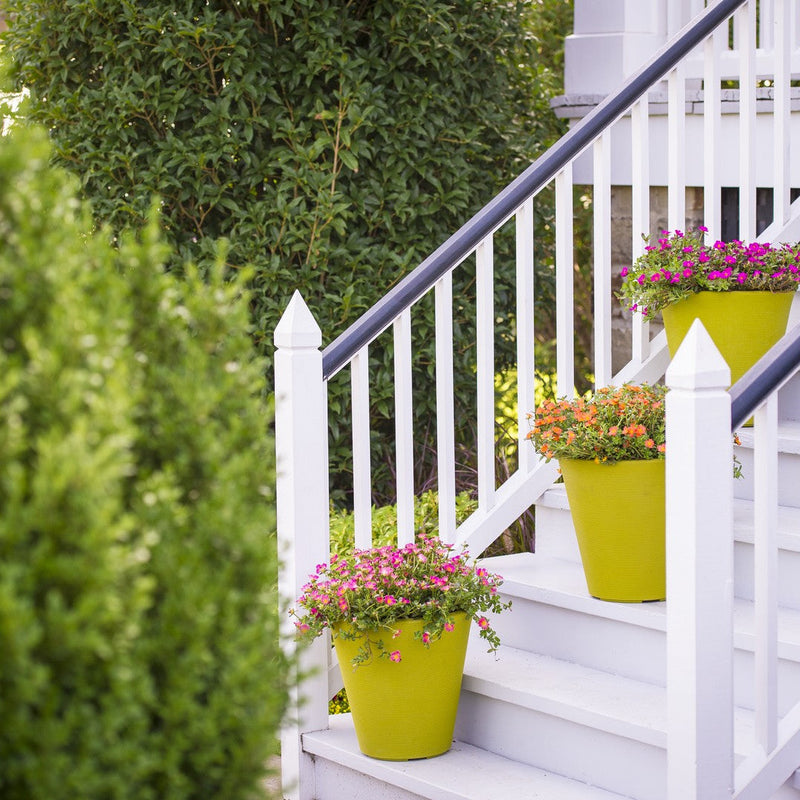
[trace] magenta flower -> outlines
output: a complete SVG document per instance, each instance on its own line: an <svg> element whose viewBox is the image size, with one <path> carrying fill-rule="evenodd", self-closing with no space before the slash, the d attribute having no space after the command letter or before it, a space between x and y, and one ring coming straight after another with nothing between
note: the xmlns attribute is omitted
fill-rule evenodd
<svg viewBox="0 0 800 800"><path fill-rule="evenodd" d="M399 650L395 650L390 653L389 657L392 662L399 663L402 659L401 654Z"/></svg>

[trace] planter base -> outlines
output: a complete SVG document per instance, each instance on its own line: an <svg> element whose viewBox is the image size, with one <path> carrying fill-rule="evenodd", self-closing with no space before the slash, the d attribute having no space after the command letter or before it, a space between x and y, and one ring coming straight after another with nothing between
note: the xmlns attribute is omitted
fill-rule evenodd
<svg viewBox="0 0 800 800"><path fill-rule="evenodd" d="M468 614L453 614L454 630L445 634L427 648L413 636L416 631L422 631L422 622L418 620L401 621L392 627L401 633L393 639L391 631L375 631L372 641L383 639L386 652L400 651L401 661L397 663L376 655L370 662L354 668L350 663L360 647L360 641L349 641L336 634L334 642L360 748L365 755L382 760L402 761L433 757L447 752L451 748L471 620Z"/></svg>
<svg viewBox="0 0 800 800"><path fill-rule="evenodd" d="M666 597L665 544L665 460L625 461L612 464L598 464L592 461L563 459L559 462L565 483L589 592L594 598L616 602L644 602L662 600Z"/></svg>

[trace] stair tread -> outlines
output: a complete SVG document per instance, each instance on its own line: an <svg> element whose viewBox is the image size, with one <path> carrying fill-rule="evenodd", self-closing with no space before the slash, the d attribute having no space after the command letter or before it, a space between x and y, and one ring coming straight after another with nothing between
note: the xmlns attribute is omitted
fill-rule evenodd
<svg viewBox="0 0 800 800"><path fill-rule="evenodd" d="M667 745L667 693L664 687L568 661L501 645L496 654L487 653L479 640L472 637L465 665L462 691L468 691L621 737L665 749ZM752 751L755 738L754 711L736 706L734 710L735 750L740 758Z"/></svg>
<svg viewBox="0 0 800 800"><path fill-rule="evenodd" d="M496 654L486 653L481 639L472 638L464 670L463 688L467 690L602 730L643 741L661 747L666 747L666 693L664 688L575 663L502 645Z"/></svg>
<svg viewBox="0 0 800 800"><path fill-rule="evenodd" d="M456 740L449 752L435 758L404 762L381 761L364 756L359 750L350 714L330 716L330 729L303 735L303 750L432 800L522 800L621 800L621 795L508 759L477 747Z"/></svg>
<svg viewBox="0 0 800 800"><path fill-rule="evenodd" d="M667 602L621 603L603 601L589 596L582 567L579 563L550 556L530 553L518 553L485 559L481 562L486 568L501 575L504 581L502 591L505 595L540 602L660 631L666 631ZM800 610L780 606L778 613L779 656L800 662ZM734 597L734 641L737 648L753 650L754 606L750 600Z"/></svg>

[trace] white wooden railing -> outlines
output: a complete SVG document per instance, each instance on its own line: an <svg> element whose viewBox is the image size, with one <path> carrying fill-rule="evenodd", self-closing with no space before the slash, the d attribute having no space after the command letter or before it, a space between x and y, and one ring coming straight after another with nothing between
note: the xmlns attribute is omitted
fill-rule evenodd
<svg viewBox="0 0 800 800"><path fill-rule="evenodd" d="M358 547L371 542L371 500L369 351L391 334L394 349L398 542L413 539L413 414L411 377L414 354L413 321L415 304L430 291L435 301L436 375L430 390L436 392L440 534L445 541L464 542L478 554L539 498L556 477L556 467L538 458L525 441L526 413L534 408L534 343L537 327L534 311L534 217L538 195L549 186L555 191L555 256L558 395L572 395L575 383L574 312L573 163L587 153L591 159L593 190L594 375L597 385L629 380L654 381L663 377L669 360L663 332L651 338L648 324L635 315L631 323L631 359L618 371L612 365L612 174L619 174L619 157L626 161L632 196L631 256L642 253L641 233L651 231L652 149L665 147L669 229L686 226L686 184L702 185L709 236L718 236L721 228L721 141L735 134L739 158L740 237L754 238L756 187L774 188L774 223L762 236L777 240L785 226L800 218L800 210L790 204L790 177L794 168L791 132L799 122L791 107L791 75L800 74L796 4L788 0L760 1L761 47L755 48L755 1L719 0L705 9L645 66L595 109L362 318L320 353L321 333L300 295L295 295L276 332L276 436L278 452L278 522L283 561L281 592L290 603L316 565L328 559L327 383L349 367L353 414L353 493ZM453 272L466 261L475 264L477 292L477 414L478 510L457 528L455 522L455 456L453 406ZM501 332L516 339L519 462L517 470L499 486L495 468L494 262L498 231L508 226L514 230L516 274L516 329ZM319 670L303 684L304 702L295 697L295 718L281 741L286 797L309 798L309 763L300 746L300 733L327 727L327 700L342 684L328 662L330 647L323 641L301 654L302 672ZM649 93L663 87L666 80L666 144L654 138ZM703 79L701 130L688 141L688 92L697 92L697 75ZM756 80L770 80L770 109L761 109ZM739 80L735 115L727 101L733 96L722 80ZM756 157L764 148L774 155L767 171ZM729 17L734 11L733 34L737 49L728 48ZM755 137L756 123L769 128L769 138ZM675 800L702 795L670 795ZM695 676L705 668L696 661ZM690 167L700 157L702 169Z"/></svg>

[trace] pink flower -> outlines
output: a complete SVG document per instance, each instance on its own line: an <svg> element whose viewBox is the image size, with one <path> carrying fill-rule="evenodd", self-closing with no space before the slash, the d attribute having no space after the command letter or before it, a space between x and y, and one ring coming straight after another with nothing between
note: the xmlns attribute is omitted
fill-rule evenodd
<svg viewBox="0 0 800 800"><path fill-rule="evenodd" d="M620 274L623 278L627 276L629 271L627 267L623 267L621 270Z"/></svg>
<svg viewBox="0 0 800 800"><path fill-rule="evenodd" d="M398 664L401 660L401 654L399 650L396 650L391 652L389 656L390 660Z"/></svg>
<svg viewBox="0 0 800 800"><path fill-rule="evenodd" d="M426 631L422 633L422 642L427 645L430 641L430 633Z"/></svg>
<svg viewBox="0 0 800 800"><path fill-rule="evenodd" d="M477 621L478 626L483 630L486 630L489 626L489 622L487 618L485 617L480 617Z"/></svg>
<svg viewBox="0 0 800 800"><path fill-rule="evenodd" d="M454 624L450 622L447 622L444 627L445 632L452 632L454 629Z"/></svg>

